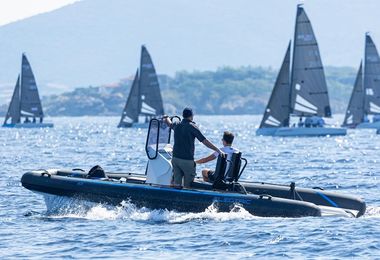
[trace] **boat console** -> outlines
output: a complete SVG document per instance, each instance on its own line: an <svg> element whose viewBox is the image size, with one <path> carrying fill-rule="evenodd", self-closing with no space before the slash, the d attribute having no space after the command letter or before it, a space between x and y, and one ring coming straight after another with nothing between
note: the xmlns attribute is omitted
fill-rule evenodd
<svg viewBox="0 0 380 260"><path fill-rule="evenodd" d="M172 166L171 162L172 156L172 147L170 143L171 131L170 127L166 123L161 120L157 119L151 119L149 125L145 149L148 158L148 162L146 170L146 183L150 184L165 185L170 185L172 178Z"/></svg>

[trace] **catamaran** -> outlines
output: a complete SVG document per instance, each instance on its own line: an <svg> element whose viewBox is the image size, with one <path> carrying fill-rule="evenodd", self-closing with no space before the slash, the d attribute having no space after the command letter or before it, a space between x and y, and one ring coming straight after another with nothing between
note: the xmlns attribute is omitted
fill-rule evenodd
<svg viewBox="0 0 380 260"><path fill-rule="evenodd" d="M297 12L293 47L292 68L290 68L291 60L290 54L291 42L289 44L280 70L276 80L275 85L265 111L259 128L256 132L257 135L278 136L325 136L346 135L346 129L342 128L326 127L322 117L331 117L331 112L326 81L323 67L318 46L309 18L301 5L297 5ZM291 116L299 118L299 122L291 124Z"/></svg>
<svg viewBox="0 0 380 260"><path fill-rule="evenodd" d="M348 107L346 111L345 118L342 126L352 128L373 128L380 129L380 58L375 45L368 32L365 37L364 74L361 61L359 68L352 93ZM368 117L372 115L372 120Z"/></svg>
<svg viewBox="0 0 380 260"><path fill-rule="evenodd" d="M141 51L140 70L136 72L128 98L124 108L122 114L118 127L130 127L134 126L137 127L148 126L149 120L156 117L164 114L163 102L162 99L157 75L150 55L145 46L142 46Z"/></svg>
<svg viewBox="0 0 380 260"><path fill-rule="evenodd" d="M24 128L32 128L53 127L52 123L43 123L44 115L34 75L31 68L30 64L25 54L22 54L22 60L21 73L18 77L17 81L7 113L4 122L3 127Z"/></svg>

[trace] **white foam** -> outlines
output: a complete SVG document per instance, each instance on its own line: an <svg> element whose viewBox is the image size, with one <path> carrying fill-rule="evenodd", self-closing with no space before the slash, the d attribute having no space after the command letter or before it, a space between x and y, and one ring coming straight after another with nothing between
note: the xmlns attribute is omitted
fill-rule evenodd
<svg viewBox="0 0 380 260"><path fill-rule="evenodd" d="M218 212L218 209L214 205L210 205L204 212L196 213L186 213L171 211L165 209L155 210L148 209L144 207L140 208L129 202L124 202L119 206L112 206L101 204L92 203L78 199L48 195L44 197L47 207L47 213L49 217L58 218L64 218L68 217L73 218L83 218L91 220L122 220L145 221L157 222L178 223L183 223L196 220L211 220L224 222L236 219L242 220L248 220L257 218L240 206L236 206L229 212Z"/></svg>
<svg viewBox="0 0 380 260"><path fill-rule="evenodd" d="M380 207L368 207L366 211L366 212L363 217L368 218L376 218L380 217Z"/></svg>

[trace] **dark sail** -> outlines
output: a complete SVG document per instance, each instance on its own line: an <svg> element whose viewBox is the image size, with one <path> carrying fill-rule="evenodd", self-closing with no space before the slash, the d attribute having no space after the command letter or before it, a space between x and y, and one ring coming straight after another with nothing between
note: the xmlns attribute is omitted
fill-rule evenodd
<svg viewBox="0 0 380 260"><path fill-rule="evenodd" d="M363 84L362 67L362 63L360 63L359 71L358 72L350 100L345 116L344 123L343 121L343 126L351 126L355 127L358 124L363 122L364 116L364 93Z"/></svg>
<svg viewBox="0 0 380 260"><path fill-rule="evenodd" d="M375 45L370 36L367 33L366 37L365 52L364 75L364 87L366 96L365 97L365 110L367 114L380 114L380 59Z"/></svg>
<svg viewBox="0 0 380 260"><path fill-rule="evenodd" d="M126 104L123 110L121 119L119 123L118 127L125 127L132 126L133 123L138 122L138 118L140 111L140 104L139 83L139 73L137 69L131 88Z"/></svg>
<svg viewBox="0 0 380 260"><path fill-rule="evenodd" d="M290 84L289 80L290 72L290 47L291 43L289 42L288 48L278 75L270 98L267 106L265 110L263 118L260 125L260 128L278 127L287 126L289 125L289 119L290 109L289 105L290 89Z"/></svg>
<svg viewBox="0 0 380 260"><path fill-rule="evenodd" d="M139 81L141 100L141 114L146 115L163 115L164 113L162 97L161 96L159 84L155 69L150 56L145 46L142 46L141 54L140 71L140 76Z"/></svg>
<svg viewBox="0 0 380 260"><path fill-rule="evenodd" d="M317 42L310 22L302 6L299 5L297 9L297 13L294 38L293 55L291 82L291 101L292 113L296 115L315 115L329 117L331 116L331 112L327 88L324 71Z"/></svg>
<svg viewBox="0 0 380 260"><path fill-rule="evenodd" d="M30 65L25 55L23 53L22 57L21 80L20 84L21 88L21 93L20 100L21 104L20 106L21 112L21 116L25 116L38 117L43 118L43 113L40 99L37 87L33 73Z"/></svg>
<svg viewBox="0 0 380 260"><path fill-rule="evenodd" d="M19 74L17 81L12 97L11 102L8 109L5 119L4 124L7 124L8 119L11 118L11 124L21 123L20 122L20 76Z"/></svg>

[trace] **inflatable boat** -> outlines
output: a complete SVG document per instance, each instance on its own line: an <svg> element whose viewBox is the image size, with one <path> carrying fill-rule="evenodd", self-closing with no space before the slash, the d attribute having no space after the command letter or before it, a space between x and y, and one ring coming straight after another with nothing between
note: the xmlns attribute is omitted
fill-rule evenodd
<svg viewBox="0 0 380 260"><path fill-rule="evenodd" d="M37 192L48 194L78 198L99 203L105 203L113 205L117 205L125 201L129 201L140 207L145 207L153 209L163 209L174 210L182 212L203 212L211 205L215 205L219 211L230 211L236 204L241 205L245 209L251 213L258 216L275 217L291 217L314 216L321 216L321 210L315 205L311 203L293 200L272 197L267 195L262 196L237 192L230 192L218 190L209 190L198 188L191 189L179 188L161 185L148 184L145 177L133 176L127 177L114 176L110 175L105 179L90 179L85 176L88 174L66 171L33 171L24 174L21 181L23 186L28 189Z"/></svg>
<svg viewBox="0 0 380 260"><path fill-rule="evenodd" d="M148 158L148 162L145 174L127 173L114 173L104 172L93 174L94 171L87 172L81 169L65 170L38 170L25 173L21 179L22 185L29 190L39 193L78 198L95 202L117 205L124 201L129 201L140 207L146 207L154 209L164 209L189 212L202 212L213 204L219 211L228 212L236 205L240 205L253 215L267 217L297 217L331 215L359 217L365 213L365 202L353 196L337 194L320 189L305 189L296 187L294 183L285 185L239 181L248 161L241 157L241 152L233 154L228 164L225 158L218 157L215 171L216 177L214 183L207 183L197 177L190 188L185 188L171 185L172 176L170 134L170 128L157 119L152 119L149 126L145 150Z"/></svg>

